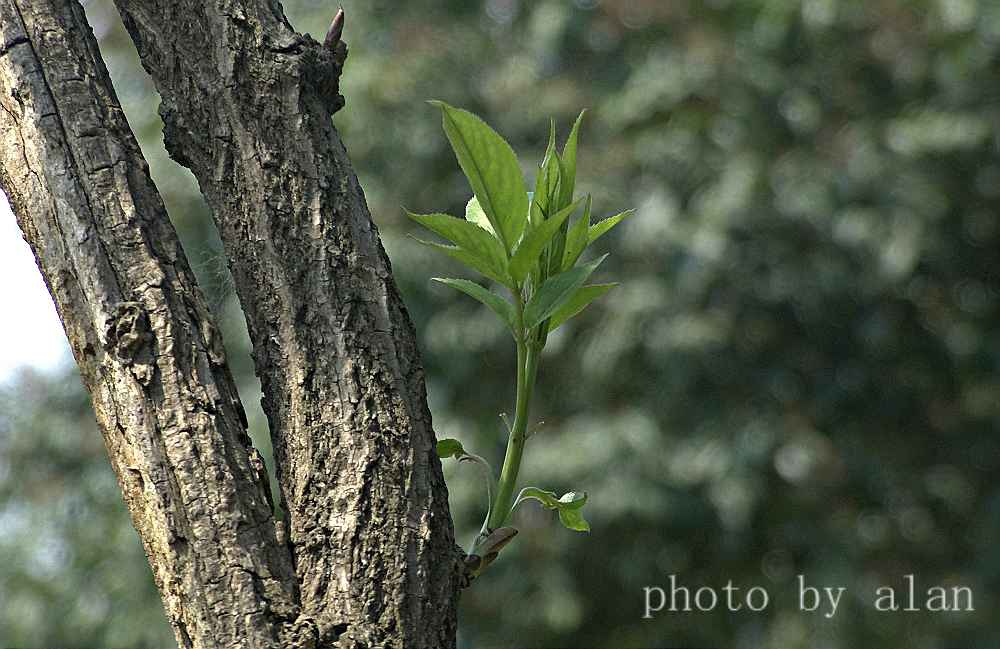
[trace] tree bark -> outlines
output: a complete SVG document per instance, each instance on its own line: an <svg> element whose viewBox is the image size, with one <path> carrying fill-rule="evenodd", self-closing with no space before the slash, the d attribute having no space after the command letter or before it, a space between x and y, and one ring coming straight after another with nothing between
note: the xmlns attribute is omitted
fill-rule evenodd
<svg viewBox="0 0 1000 649"><path fill-rule="evenodd" d="M338 86L342 57L290 28L278 2L262 0L115 0L142 60L161 94L168 153L195 173L215 218L246 316L270 427L304 613L315 619L322 638L343 631L366 647L393 640L407 647L452 643L458 562L442 473L437 457L413 329L392 279L390 267L353 170L330 117L342 104Z"/></svg>
<svg viewBox="0 0 1000 649"><path fill-rule="evenodd" d="M80 5L67 0L0 1L0 168L0 178L56 303L86 387L90 391L109 454L134 523L142 539L171 624L181 647L280 646L283 626L296 618L295 583L290 552L277 542L264 477L255 468L243 410L225 360L220 339L117 100Z"/></svg>
<svg viewBox="0 0 1000 649"><path fill-rule="evenodd" d="M270 425L288 534L276 534L257 458L245 433L245 421L215 330L116 99L81 8L75 0L0 0L0 89L3 183L54 296L106 438L110 454L181 646L451 647L455 641L455 609L461 570L413 332L364 198L329 115L343 104L338 88L344 46L332 51L292 31L275 0L116 0L119 10L161 94L167 150L199 179L223 239L249 328Z"/></svg>

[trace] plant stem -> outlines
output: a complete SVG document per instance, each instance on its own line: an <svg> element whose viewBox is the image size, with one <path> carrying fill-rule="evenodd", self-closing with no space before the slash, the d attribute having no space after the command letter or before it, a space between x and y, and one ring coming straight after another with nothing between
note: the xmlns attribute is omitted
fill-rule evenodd
<svg viewBox="0 0 1000 649"><path fill-rule="evenodd" d="M528 339L522 323L523 301L518 294L515 298L517 310L517 318L520 334L517 339L517 376L515 417L509 437L495 502L491 510L487 526L491 529L497 529L505 524L509 515L525 442L529 408L537 370L540 349L535 342Z"/></svg>

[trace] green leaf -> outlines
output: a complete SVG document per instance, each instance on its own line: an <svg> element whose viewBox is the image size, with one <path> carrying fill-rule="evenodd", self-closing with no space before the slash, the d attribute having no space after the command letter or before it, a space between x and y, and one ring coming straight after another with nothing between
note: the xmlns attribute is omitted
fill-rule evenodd
<svg viewBox="0 0 1000 649"><path fill-rule="evenodd" d="M531 499L536 500L548 509L554 509L558 510L560 520L563 525L569 529L584 532L589 532L591 528L582 513L581 509L587 501L587 496L585 492L569 492L557 499L555 492L542 490L534 487L525 487L519 494L512 509L517 507L521 502Z"/></svg>
<svg viewBox="0 0 1000 649"><path fill-rule="evenodd" d="M533 199L530 205L530 211L529 226L537 227L546 219L540 205L537 201ZM532 194L537 195L537 192Z"/></svg>
<svg viewBox="0 0 1000 649"><path fill-rule="evenodd" d="M566 246L562 263L562 270L567 270L573 267L581 254L588 244L588 230L590 223L592 200L588 194L585 206L583 216L572 224L567 234Z"/></svg>
<svg viewBox="0 0 1000 649"><path fill-rule="evenodd" d="M462 248L502 267L506 264L506 255L499 241L488 231L473 222L442 213L426 214L417 214L407 211L407 215L412 219Z"/></svg>
<svg viewBox="0 0 1000 649"><path fill-rule="evenodd" d="M533 199L538 209L538 214L543 219L557 209L558 197L561 188L560 169L557 155L553 154L545 165L539 168Z"/></svg>
<svg viewBox="0 0 1000 649"><path fill-rule="evenodd" d="M590 526L579 509L572 509L560 508L558 513L560 520L564 527L575 531L584 532L591 532Z"/></svg>
<svg viewBox="0 0 1000 649"><path fill-rule="evenodd" d="M554 331L566 321L579 313L595 299L599 297L618 284L614 283L581 286L574 295L552 314L549 320L549 332Z"/></svg>
<svg viewBox="0 0 1000 649"><path fill-rule="evenodd" d="M414 236L410 235L414 240L423 245L434 248L444 253L485 276L513 290L516 290L507 272L500 273L495 270L492 265L485 263L476 256L461 248L424 240Z"/></svg>
<svg viewBox="0 0 1000 649"><path fill-rule="evenodd" d="M510 262L510 273L516 283L522 282L539 259L544 248L560 228L564 221L580 206L581 200L565 208L551 217L543 221L537 226L530 228L520 244Z"/></svg>
<svg viewBox="0 0 1000 649"><path fill-rule="evenodd" d="M481 265L490 268L493 272L492 277L507 278L508 257L501 243L491 234L473 222L440 213L421 215L407 211L407 216L453 243L477 259Z"/></svg>
<svg viewBox="0 0 1000 649"><path fill-rule="evenodd" d="M468 295L483 303L496 313L512 332L516 331L516 317L513 305L498 295L474 282L463 279L439 278L435 277L431 280L447 285Z"/></svg>
<svg viewBox="0 0 1000 649"><path fill-rule="evenodd" d="M528 211L527 191L522 172L515 153L504 139L477 116L467 111L455 108L443 102L431 102L442 110L443 127L459 162L485 214L506 250L510 251L520 238L525 228Z"/></svg>
<svg viewBox="0 0 1000 649"><path fill-rule="evenodd" d="M543 275L543 279L561 272L569 221L563 222L546 251L546 269ZM556 188L557 196L552 200L561 209L568 206L572 199L563 192L563 179L567 173L563 160L557 157L560 170L560 181Z"/></svg>
<svg viewBox="0 0 1000 649"><path fill-rule="evenodd" d="M535 203L538 207L542 219L546 218L555 211L559 209L559 198L561 191L561 165L555 146L555 125L554 120L550 120L550 133L548 145L540 165L536 178L535 190L533 194Z"/></svg>
<svg viewBox="0 0 1000 649"><path fill-rule="evenodd" d="M564 146L562 158L563 165L562 178L562 203L565 204L572 200L573 194L575 190L575 179L577 168L576 160L579 129L586 110L583 110L579 115Z"/></svg>
<svg viewBox="0 0 1000 649"><path fill-rule="evenodd" d="M438 457L444 459L453 457L458 458L466 454L462 444L457 439L449 438L438 440L436 447Z"/></svg>
<svg viewBox="0 0 1000 649"><path fill-rule="evenodd" d="M475 223L495 236L497 236L485 213L479 203L477 198L473 196L466 205L466 219L471 222ZM529 206L529 214L532 201L533 192L528 191L527 194L527 199Z"/></svg>
<svg viewBox="0 0 1000 649"><path fill-rule="evenodd" d="M472 222L496 236L496 232L475 196L468 201L466 208L466 220Z"/></svg>
<svg viewBox="0 0 1000 649"><path fill-rule="evenodd" d="M536 326L549 317L572 297L576 291L605 259L607 253L593 262L579 266L549 278L532 297L524 311L523 318L523 323L526 328L530 329Z"/></svg>
<svg viewBox="0 0 1000 649"><path fill-rule="evenodd" d="M547 166L553 156L557 154L555 153L556 141L556 133L555 120L550 117L550 125L549 138L548 142L541 166L543 168Z"/></svg>
<svg viewBox="0 0 1000 649"><path fill-rule="evenodd" d="M587 496L586 492L580 492L570 491L559 498L559 508L578 509L583 507L587 500Z"/></svg>
<svg viewBox="0 0 1000 649"><path fill-rule="evenodd" d="M525 500L534 499L538 501L548 509L557 509L559 501L557 494L551 491L547 491L534 487L524 487L521 491L517 498L514 506Z"/></svg>
<svg viewBox="0 0 1000 649"><path fill-rule="evenodd" d="M591 243L614 227L625 218L634 213L635 209L630 209L602 220L589 228L588 235L588 242Z"/></svg>

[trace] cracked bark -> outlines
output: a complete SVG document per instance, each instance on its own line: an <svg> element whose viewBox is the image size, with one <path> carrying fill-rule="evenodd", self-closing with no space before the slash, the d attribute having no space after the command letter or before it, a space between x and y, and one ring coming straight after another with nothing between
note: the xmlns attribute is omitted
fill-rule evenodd
<svg viewBox="0 0 1000 649"><path fill-rule="evenodd" d="M282 503L288 518L287 543L279 543L220 342L114 94L82 10L75 0L0 0L0 121L2 181L56 302L107 441L109 453L181 646L451 647L455 641L455 612L461 562L454 540L414 334L360 188L329 115L343 104L337 85L345 50L330 51L290 28L278 3L261 0L116 0L123 19L160 91L168 151L197 176L222 236L250 332L275 450Z"/></svg>
<svg viewBox="0 0 1000 649"><path fill-rule="evenodd" d="M263 484L251 467L245 417L225 361L221 342L115 96L80 5L64 0L0 1L0 177L56 303L86 387L90 391L109 454L134 523L142 539L180 647L234 647L238 638L257 646L278 646L284 624L296 618L295 581L289 551L277 543Z"/></svg>

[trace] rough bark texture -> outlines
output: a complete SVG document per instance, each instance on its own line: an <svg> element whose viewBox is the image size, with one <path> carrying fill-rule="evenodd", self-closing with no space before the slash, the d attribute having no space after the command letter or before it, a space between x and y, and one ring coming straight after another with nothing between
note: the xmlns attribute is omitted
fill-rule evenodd
<svg viewBox="0 0 1000 649"><path fill-rule="evenodd" d="M250 462L240 407L220 355L221 347L114 97L82 12L74 0L0 0L2 30L3 180L57 302L108 438L109 448L182 644L196 646L451 647L455 641L455 609L461 571L413 331L353 170L329 116L343 104L338 87L343 55L291 30L276 0L115 0L144 63L160 90L168 152L194 172L214 213L249 326L274 446L283 506L288 516L288 543L278 548L262 488ZM79 56L61 60L50 40Z"/></svg>
<svg viewBox="0 0 1000 649"><path fill-rule="evenodd" d="M312 616L323 641L340 636L339 646L448 646L454 643L457 556L441 468L437 458L415 338L361 190L330 116L342 103L338 89L342 56L291 30L278 2L262 0L115 0L142 60L161 93L167 150L193 171L212 209L246 315L271 432L304 616Z"/></svg>
<svg viewBox="0 0 1000 649"><path fill-rule="evenodd" d="M0 0L0 178L56 303L86 387L90 391L109 454L134 522L144 544L180 647L286 647L297 612L294 574L289 549L277 542L265 477L254 466L258 458L246 433L246 422L218 335L116 97L81 6L74 0Z"/></svg>

